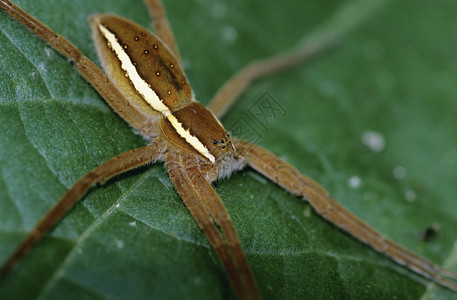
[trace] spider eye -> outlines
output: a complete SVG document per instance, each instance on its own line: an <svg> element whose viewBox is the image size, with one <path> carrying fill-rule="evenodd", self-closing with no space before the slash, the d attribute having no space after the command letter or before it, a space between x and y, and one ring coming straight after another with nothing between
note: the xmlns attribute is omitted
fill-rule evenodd
<svg viewBox="0 0 457 300"><path fill-rule="evenodd" d="M221 138L220 143L224 143L224 140L222 139Z"/></svg>
<svg viewBox="0 0 457 300"><path fill-rule="evenodd" d="M213 144L218 144L218 141L217 140L213 140Z"/></svg>

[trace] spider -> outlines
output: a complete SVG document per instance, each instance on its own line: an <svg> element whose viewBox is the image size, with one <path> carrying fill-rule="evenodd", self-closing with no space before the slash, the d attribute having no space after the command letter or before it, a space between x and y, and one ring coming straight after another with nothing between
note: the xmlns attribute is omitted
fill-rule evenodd
<svg viewBox="0 0 457 300"><path fill-rule="evenodd" d="M161 101L151 100L147 103L161 111L160 117L155 118L145 126L137 123L139 118L130 119L130 125L152 141L152 145L141 148L134 153L129 151L116 161L125 161L125 156L135 159L141 158L138 164L126 164L135 167L160 159L165 160L174 184L200 225L206 232L227 273L239 298L258 298L256 285L227 214L220 202L214 202L217 196L209 183L214 181L217 177L228 175L232 170L238 170L247 164L290 191L301 196L303 192L319 212L334 222L338 215L331 215L336 212L346 212L340 206L337 210L319 209L323 201L330 201L324 189L308 178L301 175L289 165L257 146L230 137L207 111L197 104L182 105L183 99L189 99L192 95L185 78L181 76L179 69L182 64L170 34L157 31L175 53L176 59L171 56L160 41L153 40L152 47L144 50L143 55L152 55L153 48L163 52L156 55L168 64L168 69L155 66L157 71L151 75L161 79L168 72L178 79L173 85L154 85L153 90L161 95L171 95L164 107ZM116 33L111 27L126 21L119 19L112 23L113 17L109 17L105 26L103 21L93 21L94 32L101 31L97 34L99 51L109 55L121 56L124 48L131 49L130 44L116 44L117 38L110 37L110 29ZM367 239L367 233L374 234L366 225L357 221L357 225L348 225L348 230L356 234L358 230L366 228L357 238ZM185 124L198 123L189 127L199 132L194 134L187 134L185 126L179 126L181 120L187 120ZM76 198L83 193L77 190L82 186L78 184L64 199ZM123 105L119 110L126 120L135 113ZM125 66L123 70L132 82L142 82L134 78L135 74L129 71L133 66ZM414 258L423 263L421 259L406 251L405 258L414 267ZM187 114L194 114L205 120L205 124L201 125ZM143 39L142 30L132 37L135 43ZM110 40L110 47L102 48L104 38ZM453 288L452 283L435 278L439 282ZM189 201L204 201L197 206L189 205ZM160 3L153 1L156 9L155 13L160 12ZM112 76L117 74L126 79L124 72L114 71ZM436 272L433 265L429 265L422 273L432 270ZM105 64L105 68L117 65L111 61ZM166 109L173 106L181 108L175 111ZM372 247L376 248L375 240L369 239ZM217 115L220 109L213 105L213 110ZM177 93L181 94L177 100L171 97ZM134 85L136 89L143 90L148 88ZM392 242L383 240L381 247ZM456 276L443 270L443 275ZM205 128L205 134L200 133L199 128ZM394 249L402 249L393 244L389 244ZM95 178L92 173L86 179ZM402 262L397 253L393 255ZM218 165L217 173L214 168L214 164ZM213 135L207 136L209 130ZM61 216L61 212L53 215ZM338 204L332 203L333 208ZM102 78L97 75L95 79ZM111 99L121 99L116 97Z"/></svg>

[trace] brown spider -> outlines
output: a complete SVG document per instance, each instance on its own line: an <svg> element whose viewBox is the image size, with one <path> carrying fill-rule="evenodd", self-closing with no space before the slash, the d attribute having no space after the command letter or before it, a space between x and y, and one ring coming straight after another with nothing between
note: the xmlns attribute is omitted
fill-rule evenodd
<svg viewBox="0 0 457 300"><path fill-rule="evenodd" d="M217 179L227 177L233 172L249 166L296 196L305 197L319 214L355 237L414 271L456 291L457 285L441 277L446 276L457 280L457 275L432 264L382 236L330 198L328 194L321 186L266 150L237 138L231 138L214 115L221 116L252 80L297 64L310 56L309 48L301 48L284 56L267 60L251 65L233 77L213 99L208 110L194 100L192 91L182 70L182 62L160 2L152 0L146 2L155 20L155 31L159 39L134 23L111 15L100 15L90 19L97 49L104 68L110 80L96 66L69 43L8 1L2 0L0 6L8 13L44 39L56 50L72 60L76 68L97 90L114 110L151 144L125 152L104 163L80 179L64 196L31 233L2 268L2 275L6 274L28 250L50 230L65 214L94 184L103 183L112 177L152 162L164 161L171 179L182 199L215 250L228 276L237 295L241 298L260 298L257 285L228 214L222 202L211 185Z"/></svg>

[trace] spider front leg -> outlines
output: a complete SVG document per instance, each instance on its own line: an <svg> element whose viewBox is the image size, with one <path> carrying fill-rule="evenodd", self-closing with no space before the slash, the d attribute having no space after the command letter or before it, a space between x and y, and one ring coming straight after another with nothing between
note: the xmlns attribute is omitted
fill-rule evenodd
<svg viewBox="0 0 457 300"><path fill-rule="evenodd" d="M77 181L67 192L42 219L28 235L0 269L0 278L6 275L25 254L58 222L88 191L91 187L99 183L103 183L115 176L144 165L156 160L160 158L160 154L162 150L158 144L154 142L147 146L127 151L109 160L97 167Z"/></svg>
<svg viewBox="0 0 457 300"><path fill-rule="evenodd" d="M439 284L457 292L457 284L441 277L442 276L457 280L457 274L443 269L390 240L385 237L353 214L330 197L323 187L309 177L303 175L297 170L289 164L283 161L270 152L261 147L242 140L236 140L237 150L245 157L248 165L297 197L304 197L317 212L323 217L329 221L379 252L389 257L398 263L405 266L414 272L432 280Z"/></svg>
<svg viewBox="0 0 457 300"><path fill-rule="evenodd" d="M166 163L170 177L179 194L184 203L192 214L199 226L205 233L212 246L216 252L226 271L239 298L242 299L260 299L260 295L253 275L241 246L240 241L226 209L216 192L201 172L198 163L195 162L193 158L181 153L176 153L171 151L166 158Z"/></svg>
<svg viewBox="0 0 457 300"><path fill-rule="evenodd" d="M310 60L323 53L337 43L334 37L324 39L318 43L307 43L290 52L280 55L252 62L240 70L227 80L221 88L216 93L207 108L218 117L222 117L236 101L243 92L256 80L291 68L295 66L300 65Z"/></svg>

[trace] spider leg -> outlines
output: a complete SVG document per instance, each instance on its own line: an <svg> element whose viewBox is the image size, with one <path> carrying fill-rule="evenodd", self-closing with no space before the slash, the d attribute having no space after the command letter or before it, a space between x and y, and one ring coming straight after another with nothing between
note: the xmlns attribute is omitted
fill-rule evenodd
<svg viewBox="0 0 457 300"><path fill-rule="evenodd" d="M317 28L304 37L305 41L294 50L275 56L252 62L232 76L218 91L213 98L207 108L219 118L222 117L229 108L254 80L285 70L306 62L314 58L337 45L349 32L368 17L380 6L381 2L360 3L355 3L348 6L344 5ZM358 16L352 13L355 11L359 12Z"/></svg>
<svg viewBox="0 0 457 300"><path fill-rule="evenodd" d="M146 6L153 21L153 25L154 31L165 44L169 47L171 51L182 67L182 62L181 57L179 52L179 48L174 37L174 35L167 17L161 0L144 0Z"/></svg>
<svg viewBox="0 0 457 300"><path fill-rule="evenodd" d="M80 73L97 91L114 110L126 121L139 132L143 132L144 128L149 124L150 120L135 107L128 102L114 85L107 77L101 69L80 52L77 48L64 38L8 0L0 0L0 8L37 35L51 46L55 50L72 61L75 67Z"/></svg>
<svg viewBox="0 0 457 300"><path fill-rule="evenodd" d="M29 234L1 268L0 271L0 278L6 275L14 266L31 248L37 242L73 207L75 203L83 197L91 187L98 183L103 183L115 176L149 163L158 159L161 152L161 150L154 142L147 146L127 151L107 161L79 179L43 218Z"/></svg>
<svg viewBox="0 0 457 300"><path fill-rule="evenodd" d="M321 44L307 43L293 51L276 56L252 62L233 75L231 78L227 80L217 92L209 104L208 109L219 118L223 116L239 97L249 86L253 81L285 70L306 62L312 59L334 45L336 41L332 40L327 40Z"/></svg>
<svg viewBox="0 0 457 300"><path fill-rule="evenodd" d="M196 165L189 165L187 170L191 181L197 189L197 192L203 201L217 225L219 226L222 232L234 258L240 270L240 273L247 287L247 289L252 291L257 290L257 285L243 250L242 251L240 240L236 231L230 219L229 213L217 193L211 185L205 178Z"/></svg>
<svg viewBox="0 0 457 300"><path fill-rule="evenodd" d="M186 158L175 153L169 153L166 158L166 163L170 177L180 196L184 203L192 214L200 228L204 231L211 245L217 254L232 283L234 290L240 299L260 299L259 292L254 278L251 271L244 253L240 245L240 241L226 210L221 200L213 188L200 171L198 165L191 162L189 164L190 159Z"/></svg>
<svg viewBox="0 0 457 300"><path fill-rule="evenodd" d="M305 197L313 208L323 217L329 221L379 252L389 257L398 263L421 275L434 281L439 284L457 292L457 284L441 277L444 276L457 280L457 274L443 269L390 240L382 235L331 198L325 190L316 182L310 178L301 174L293 167L280 159L270 152L256 145L241 140L237 140L237 149L241 154L245 156L248 165L263 175L276 183L297 197Z"/></svg>

